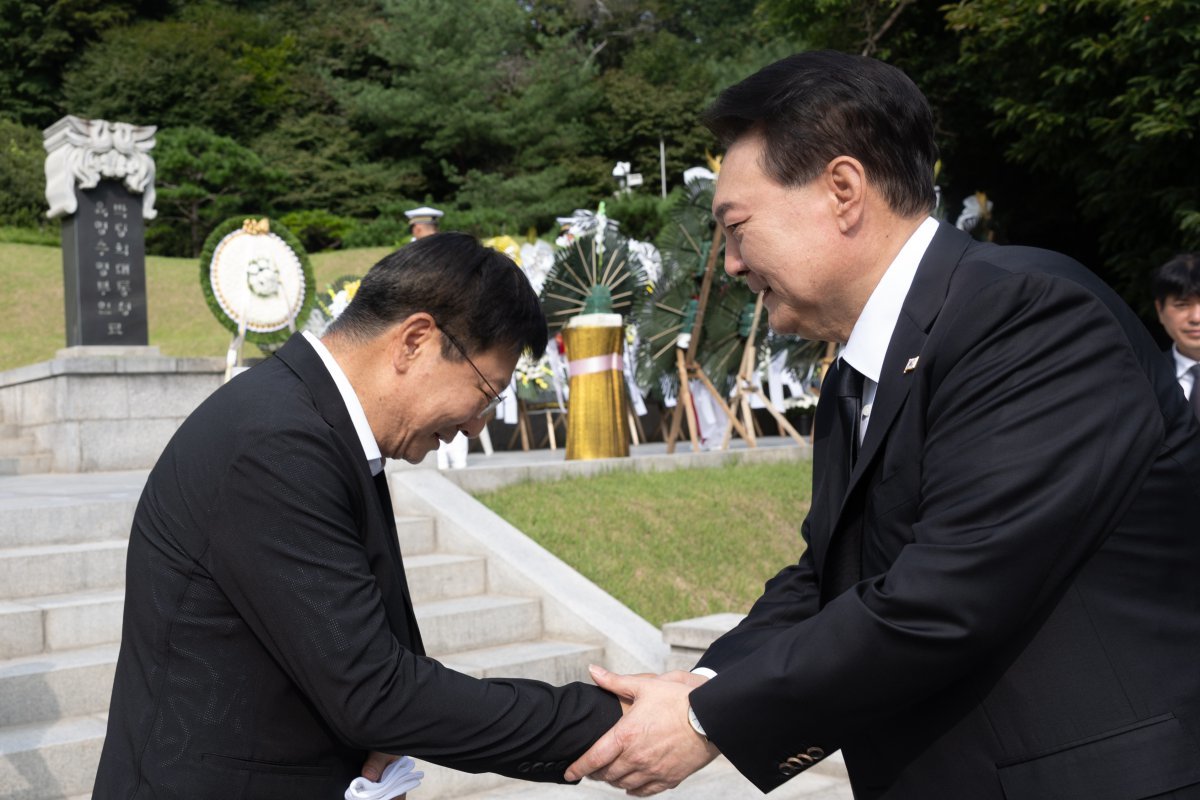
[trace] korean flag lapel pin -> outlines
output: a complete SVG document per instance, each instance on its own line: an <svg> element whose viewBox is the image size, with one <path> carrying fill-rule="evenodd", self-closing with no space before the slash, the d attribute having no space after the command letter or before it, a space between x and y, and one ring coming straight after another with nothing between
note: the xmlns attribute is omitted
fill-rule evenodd
<svg viewBox="0 0 1200 800"><path fill-rule="evenodd" d="M907 360L902 373L907 374L913 372L917 367L919 360L919 356L915 356Z"/></svg>

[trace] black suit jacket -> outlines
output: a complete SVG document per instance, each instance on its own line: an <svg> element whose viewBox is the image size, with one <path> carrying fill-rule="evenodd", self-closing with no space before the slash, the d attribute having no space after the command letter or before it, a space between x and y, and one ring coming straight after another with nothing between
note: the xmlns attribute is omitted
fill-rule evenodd
<svg viewBox="0 0 1200 800"><path fill-rule="evenodd" d="M921 262L890 344L863 444L846 493L838 497L823 479L832 409L823 399L815 423L814 500L801 531L808 545L800 561L772 579L744 622L714 644L700 663L719 674L692 694L692 705L712 740L750 780L766 792L841 746L857 798L1007 800L1132 800L1174 791L1173 797L1200 798L1200 437L1176 383L1148 333L1123 302L1087 270L1061 255L1033 249L980 244L943 224ZM854 526L863 531L858 584L835 597L827 581Z"/></svg>
<svg viewBox="0 0 1200 800"><path fill-rule="evenodd" d="M386 481L371 476L347 410L320 357L297 335L273 357L215 392L183 424L150 474L135 515L129 546L124 627L106 737L93 798L207 798L259 800L338 797L359 773L367 749L408 754L467 771L493 771L532 780L562 781L564 769L621 716L616 700L593 686L573 684L560 688L529 680L474 680L425 658L404 575Z"/></svg>

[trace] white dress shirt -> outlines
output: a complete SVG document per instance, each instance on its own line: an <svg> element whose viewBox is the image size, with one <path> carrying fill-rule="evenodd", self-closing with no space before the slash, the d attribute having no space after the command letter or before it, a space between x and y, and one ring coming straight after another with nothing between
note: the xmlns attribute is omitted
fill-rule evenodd
<svg viewBox="0 0 1200 800"><path fill-rule="evenodd" d="M1180 353L1177 346L1173 344L1171 349L1176 369L1176 377L1187 398L1191 398L1195 388L1194 384L1195 380L1194 376L1190 371L1193 366L1200 363Z"/></svg>
<svg viewBox="0 0 1200 800"><path fill-rule="evenodd" d="M366 417L360 402L350 382L330 352L318 338L308 331L304 331L303 335L313 347L321 359L335 383L346 407L365 454L372 476L377 475L384 468L384 459Z"/></svg>
<svg viewBox="0 0 1200 800"><path fill-rule="evenodd" d="M938 228L938 222L930 216L915 230L889 266L868 299L841 354L841 358L865 377L859 430L860 444L865 435L883 366L883 362L905 300L909 291L919 264Z"/></svg>

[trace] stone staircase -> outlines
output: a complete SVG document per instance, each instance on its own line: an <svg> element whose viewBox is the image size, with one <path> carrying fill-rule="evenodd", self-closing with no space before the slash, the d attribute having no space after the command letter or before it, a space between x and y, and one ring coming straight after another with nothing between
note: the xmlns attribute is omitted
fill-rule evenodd
<svg viewBox="0 0 1200 800"><path fill-rule="evenodd" d="M40 452L35 438L31 435L25 434L19 426L8 424L0 424L0 476L33 474L49 472L52 462L52 456L48 453Z"/></svg>
<svg viewBox="0 0 1200 800"><path fill-rule="evenodd" d="M127 535L138 493L130 484L123 489L80 496L37 497L0 504L0 800L82 800L90 793L103 739L120 634ZM399 516L397 524L416 611L429 652L456 669L478 677L503 676L533 677L556 683L586 679L586 665L604 660L603 646L544 639L541 599L489 594L486 557L442 552L432 518ZM419 793L422 800L457 797L518 783L490 775L471 775L422 763L427 778Z"/></svg>

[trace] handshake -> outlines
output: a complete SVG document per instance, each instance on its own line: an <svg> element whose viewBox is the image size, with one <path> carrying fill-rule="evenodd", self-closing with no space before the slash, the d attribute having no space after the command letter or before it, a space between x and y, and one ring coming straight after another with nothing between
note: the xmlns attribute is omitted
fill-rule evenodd
<svg viewBox="0 0 1200 800"><path fill-rule="evenodd" d="M596 684L620 698L623 718L566 770L565 777L571 781L586 777L611 784L636 797L646 797L674 787L713 760L720 752L689 721L691 691L708 680L707 676L678 671L661 674L620 675L592 665L590 672Z"/></svg>

